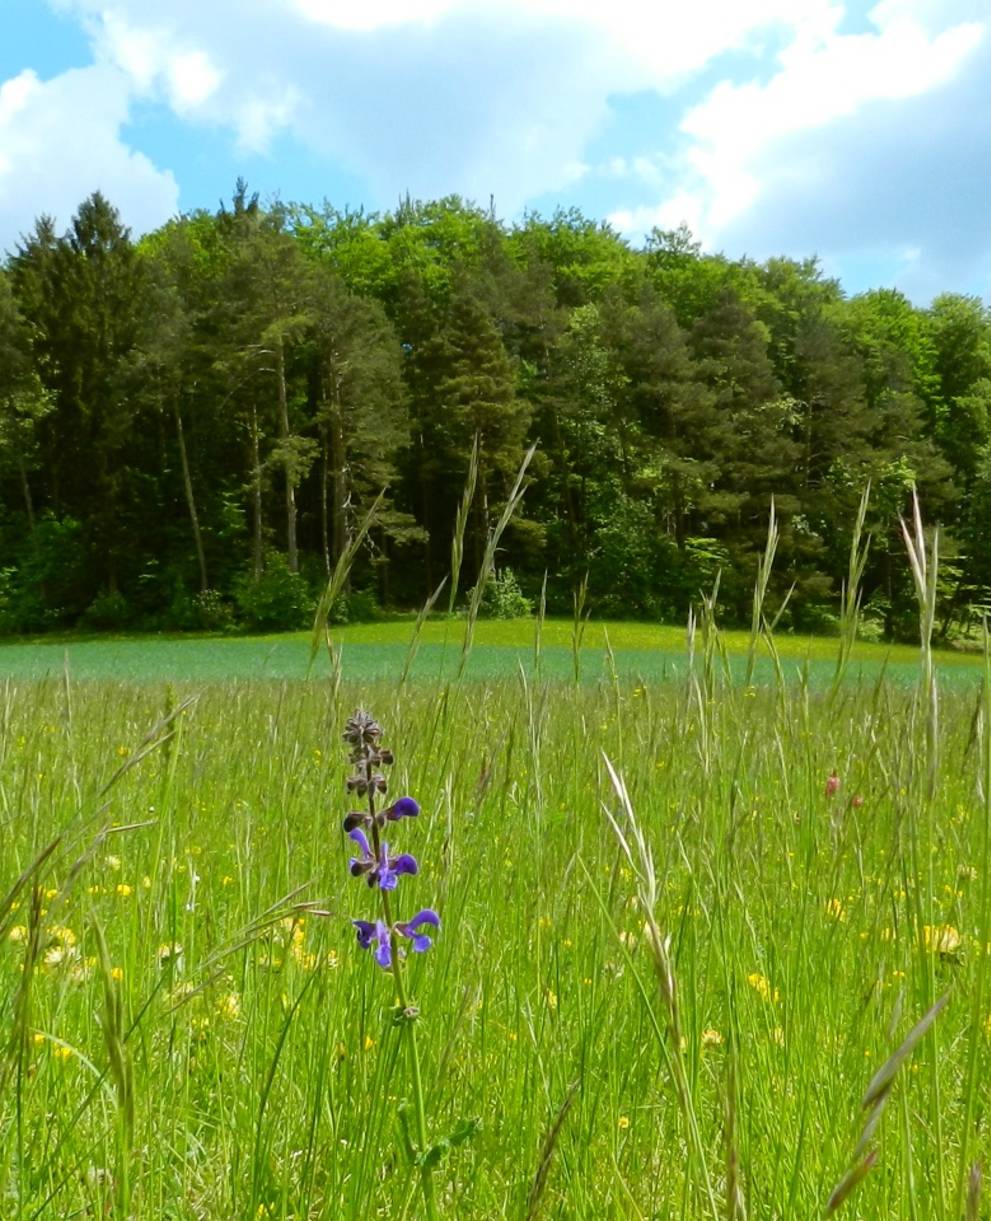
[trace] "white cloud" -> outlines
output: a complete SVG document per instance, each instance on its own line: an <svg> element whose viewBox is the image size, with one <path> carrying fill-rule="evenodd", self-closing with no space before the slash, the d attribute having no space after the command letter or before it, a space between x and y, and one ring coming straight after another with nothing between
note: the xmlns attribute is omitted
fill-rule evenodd
<svg viewBox="0 0 991 1221"><path fill-rule="evenodd" d="M528 198L565 188L584 173L586 145L610 118L610 96L644 89L670 93L721 53L754 45L779 29L831 28L838 11L834 0L701 0L689 6L630 0L410 0L214 0L51 0L85 19L99 57L128 74L137 92L157 94L185 118L229 129L243 149L264 153L283 132L368 182L377 202L390 202L407 189L420 196L456 191L484 200L493 192L503 213L516 212ZM649 168L646 161L632 172L642 179Z"/></svg>
<svg viewBox="0 0 991 1221"><path fill-rule="evenodd" d="M981 42L986 31L981 21L967 20L939 28L931 5L885 0L870 13L875 29L869 33L840 33L841 11L835 11L824 25L802 25L779 54L776 71L768 80L736 84L724 80L684 116L679 128L686 139L673 198L655 207L619 210L616 221L627 232L642 231L648 220L668 226L677 213L712 246L732 223L742 219L773 191L816 172L805 157L797 164L775 156L775 150L800 135L811 140L829 126L863 112L874 103L901 101L928 93L953 80ZM836 190L840 184L822 182L821 187Z"/></svg>
<svg viewBox="0 0 991 1221"><path fill-rule="evenodd" d="M81 200L99 188L117 205L125 222L139 231L156 226L177 210L178 187L171 173L158 170L146 156L126 146L120 138L120 128L127 121L130 95L127 79L118 71L103 65L71 70L44 82L30 69L0 84L0 246L12 246L19 234L28 232L41 212L50 214L64 228Z"/></svg>
<svg viewBox="0 0 991 1221"><path fill-rule="evenodd" d="M348 0L292 0L292 7L301 15L313 22L348 30L369 31L396 24L423 24L436 20L456 6L453 0L367 0L359 6Z"/></svg>
<svg viewBox="0 0 991 1221"><path fill-rule="evenodd" d="M607 218L608 222L622 234L639 235L649 233L654 227L664 230L673 230L684 224L695 234L701 233L706 219L703 201L700 196L687 192L679 192L657 205L643 205L630 209L618 209L610 213Z"/></svg>
<svg viewBox="0 0 991 1221"><path fill-rule="evenodd" d="M206 53L199 50L174 55L168 64L169 90L173 105L180 112L203 104L217 91L222 78Z"/></svg>

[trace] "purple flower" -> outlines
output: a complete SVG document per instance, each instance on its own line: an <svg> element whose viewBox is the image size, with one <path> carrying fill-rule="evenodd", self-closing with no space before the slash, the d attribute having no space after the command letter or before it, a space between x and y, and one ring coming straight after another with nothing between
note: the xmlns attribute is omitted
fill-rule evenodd
<svg viewBox="0 0 991 1221"><path fill-rule="evenodd" d="M413 798L409 796L403 796L394 801L384 812L385 817L391 821L397 821L403 817L414 817L420 813L419 803Z"/></svg>
<svg viewBox="0 0 991 1221"><path fill-rule="evenodd" d="M391 965L391 939L389 927L380 919L373 922L359 920L351 920L356 930L358 945L365 950L375 945L375 959L381 967L388 969Z"/></svg>
<svg viewBox="0 0 991 1221"><path fill-rule="evenodd" d="M388 969L392 964L391 937L389 926L379 919L374 922L354 919L352 923L356 930L358 945L365 950L375 946L375 959L381 967ZM393 928L396 933L412 941L413 952L425 952L432 944L432 939L428 934L418 931L425 925L432 926L436 931L440 926L439 916L431 909L422 909L410 921L396 923Z"/></svg>
<svg viewBox="0 0 991 1221"><path fill-rule="evenodd" d="M418 871L418 864L411 854L401 854L390 858L388 852L388 844L383 841L379 846L378 856L374 853L363 830L355 827L349 833L349 838L358 845L362 853L362 858L351 857L349 865L350 873L356 877L365 876L370 887L377 886L383 890L393 890L397 887L400 874L415 875Z"/></svg>
<svg viewBox="0 0 991 1221"><path fill-rule="evenodd" d="M395 931L403 936L412 939L412 949L416 952L423 952L430 948L433 940L428 934L416 931L424 925L431 925L435 930L439 930L440 924L439 917L432 909L423 909L407 922L403 922L395 924Z"/></svg>
<svg viewBox="0 0 991 1221"><path fill-rule="evenodd" d="M343 820L343 830L348 833L357 828L368 830L373 824L380 828L384 827L387 821L398 821L404 817L416 817L420 812L420 805L413 797L405 796L398 799L385 809L374 815L367 811L350 811Z"/></svg>

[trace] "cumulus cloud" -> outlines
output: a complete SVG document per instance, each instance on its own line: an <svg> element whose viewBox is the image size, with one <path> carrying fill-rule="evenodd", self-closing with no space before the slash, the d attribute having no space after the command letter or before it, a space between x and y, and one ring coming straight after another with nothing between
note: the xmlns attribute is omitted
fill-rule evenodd
<svg viewBox="0 0 991 1221"><path fill-rule="evenodd" d="M722 82L682 116L679 149L659 202L616 210L609 219L629 235L686 222L711 247L762 257L779 252L822 253L835 270L866 260L919 299L962 279L952 264L957 255L978 263L988 245L984 216L976 205L991 140L987 101L991 48L986 29L986 7L975 1L885 0L869 13L872 28L856 33L843 32L838 13L831 28L798 30L778 55L774 71L764 81Z"/></svg>
<svg viewBox="0 0 991 1221"><path fill-rule="evenodd" d="M119 136L129 111L130 85L120 72L105 66L88 66L43 81L30 69L0 84L0 245L9 248L29 229L40 212L50 214L64 228L81 200L99 188L112 199L127 224L139 231L158 225L177 209L178 185L170 172L158 170L146 156L128 147Z"/></svg>
<svg viewBox="0 0 991 1221"><path fill-rule="evenodd" d="M369 0L361 6L332 0L174 0L167 7L147 0L56 0L87 23L99 58L127 74L136 91L166 99L184 118L230 129L243 149L262 153L285 133L367 182L375 203L391 202L405 189L426 197L455 191L484 200L494 192L504 213L514 213L527 199L571 185L585 173L585 147L610 117L610 98L617 93L646 89L671 91L717 56L784 26L828 26L835 6L828 0L703 0L691 6L647 5L640 0L482 0ZM178 71L178 64L195 65L196 88L175 86L191 74Z"/></svg>

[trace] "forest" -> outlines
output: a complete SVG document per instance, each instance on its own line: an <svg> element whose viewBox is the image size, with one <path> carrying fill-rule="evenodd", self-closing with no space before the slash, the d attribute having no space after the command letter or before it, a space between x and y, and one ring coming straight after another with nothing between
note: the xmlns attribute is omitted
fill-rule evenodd
<svg viewBox="0 0 991 1221"><path fill-rule="evenodd" d="M780 533L770 602L785 605L779 629L828 632L835 623L858 506L868 482L871 549L863 581L865 631L888 639L915 632L917 613L898 523L916 487L927 523L940 526L940 634L964 633L991 601L991 315L980 299L947 292L922 309L892 288L848 296L814 258L755 261L705 253L687 229L654 232L636 249L606 224L570 209L509 224L461 198L402 202L387 214L261 201L240 181L229 204L180 216L136 241L100 193L83 201L64 234L44 215L0 265L0 631L281 629L306 625L327 576L380 492L385 494L336 615L353 619L420 607L449 571L453 531L470 470L476 474L465 524L462 588L469 587L527 449L535 445L524 502L501 539L495 606L525 607L544 591L548 613L570 613L577 596L600 616L678 620L719 575L719 611L731 622L747 618L772 500Z"/></svg>

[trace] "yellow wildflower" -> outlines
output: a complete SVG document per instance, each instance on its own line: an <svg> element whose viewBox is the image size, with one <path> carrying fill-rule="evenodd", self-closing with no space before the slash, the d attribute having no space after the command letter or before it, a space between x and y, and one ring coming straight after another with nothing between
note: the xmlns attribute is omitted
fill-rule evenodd
<svg viewBox="0 0 991 1221"><path fill-rule="evenodd" d="M702 1032L701 1039L702 1046L721 1046L724 1041L721 1032L714 1028L708 1028Z"/></svg>
<svg viewBox="0 0 991 1221"><path fill-rule="evenodd" d="M776 988L772 989L769 980L762 974L755 972L747 975L747 982L761 997L764 1001L777 1001L780 994Z"/></svg>
<svg viewBox="0 0 991 1221"><path fill-rule="evenodd" d="M115 889L117 896L124 898L130 897L133 893L133 888L130 884L122 883L117 885Z"/></svg>
<svg viewBox="0 0 991 1221"><path fill-rule="evenodd" d="M945 954L953 953L961 946L961 937L957 929L950 925L944 924L935 926L925 925L924 930L925 945L928 950Z"/></svg>
<svg viewBox="0 0 991 1221"><path fill-rule="evenodd" d="M618 1127L620 1130L624 1130L628 1129L630 1125L630 1121L628 1116L622 1115L618 1118Z"/></svg>
<svg viewBox="0 0 991 1221"><path fill-rule="evenodd" d="M241 1000L239 994L235 992L231 992L224 995L219 998L216 1005L217 1012L222 1016L229 1019L237 1018L240 1014L241 1010Z"/></svg>
<svg viewBox="0 0 991 1221"><path fill-rule="evenodd" d="M158 962L160 966L176 968L180 967L183 955L183 947L180 943L174 942L172 943L164 943L159 946L157 953Z"/></svg>

